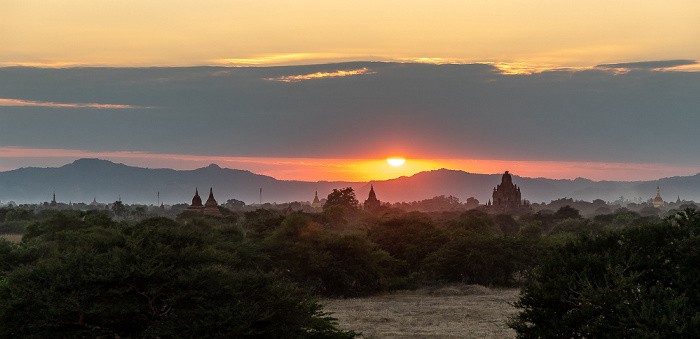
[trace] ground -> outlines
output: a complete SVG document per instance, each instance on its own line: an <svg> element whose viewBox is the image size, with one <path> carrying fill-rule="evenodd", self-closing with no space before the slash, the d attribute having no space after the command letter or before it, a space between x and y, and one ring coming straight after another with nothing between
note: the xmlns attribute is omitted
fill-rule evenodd
<svg viewBox="0 0 700 339"><path fill-rule="evenodd" d="M0 239L5 239L9 241L16 242L20 242L22 238L22 235L20 234L0 234Z"/></svg>
<svg viewBox="0 0 700 339"><path fill-rule="evenodd" d="M490 289L482 286L470 285L451 285L410 291L401 291L363 298L341 299L323 299L324 311L331 312L338 320L341 328L362 332L365 338L516 338L515 332L506 325L507 320L518 312L511 304L516 301L519 293L519 289Z"/></svg>

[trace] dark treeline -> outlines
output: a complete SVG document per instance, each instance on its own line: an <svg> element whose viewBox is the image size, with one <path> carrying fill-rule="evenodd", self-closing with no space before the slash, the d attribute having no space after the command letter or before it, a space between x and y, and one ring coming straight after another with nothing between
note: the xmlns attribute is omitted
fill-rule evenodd
<svg viewBox="0 0 700 339"><path fill-rule="evenodd" d="M222 218L185 211L173 218L153 217L146 210L140 219L126 214L116 202L111 208L90 211L10 208L0 209L0 228L25 234L20 244L0 240L0 336L50 335L54 337L177 337L355 337L356 332L337 330L335 320L324 313L313 296L345 297L364 296L383 291L454 282L492 286L526 286L519 305L524 311L512 325L526 338L542 326L541 319L561 318L538 308L541 301L548 306L559 291L542 292L541 287L551 278L563 285L567 278L557 273L557 264L567 268L566 258L575 258L573 252L592 253L588 261L594 267L592 272L604 271L619 275L624 283L635 284L636 275L627 280L622 262L610 261L610 267L596 264L597 260L606 263L605 246L595 243L625 239L624 232L678 221L655 214L642 214L623 208L586 218L571 205L515 216L504 214L490 214L478 208L435 211L426 213L385 206L372 212L361 210L351 191L347 197L338 191L338 197L329 197L321 212L259 209L234 212L221 206ZM602 277L600 282L580 288L602 288L613 279ZM587 265L578 263L569 274L586 274ZM688 208L685 219L700 225L700 219ZM438 197L424 203L450 203L450 198Z"/></svg>

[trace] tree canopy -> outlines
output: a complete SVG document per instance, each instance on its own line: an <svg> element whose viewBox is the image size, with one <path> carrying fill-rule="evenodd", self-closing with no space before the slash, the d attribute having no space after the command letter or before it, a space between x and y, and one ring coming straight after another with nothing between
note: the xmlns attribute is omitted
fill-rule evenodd
<svg viewBox="0 0 700 339"><path fill-rule="evenodd" d="M269 260L254 246L244 241L242 230L238 226L194 219L185 224L164 218L151 218L138 223L117 223L98 214L86 214L81 217L58 214L52 219L31 225L23 243L16 245L0 242L0 304L0 337L103 338L131 337L148 338L183 337L212 338L278 337L293 338L352 338L355 333L338 330L333 320L321 311L321 307L307 292L279 274L269 269Z"/></svg>
<svg viewBox="0 0 700 339"><path fill-rule="evenodd" d="M331 206L341 206L348 209L357 209L359 206L359 202L356 197L355 193L352 187L348 187L340 189L335 189L328 195L327 200L322 208L325 209Z"/></svg>
<svg viewBox="0 0 700 339"><path fill-rule="evenodd" d="M700 260L700 213L689 209L663 222L603 233L597 236L583 235L553 250L540 262L533 281L524 287L520 299L515 305L523 311L510 323L521 338L588 338L601 337L624 338L700 338L700 268L696 265Z"/></svg>

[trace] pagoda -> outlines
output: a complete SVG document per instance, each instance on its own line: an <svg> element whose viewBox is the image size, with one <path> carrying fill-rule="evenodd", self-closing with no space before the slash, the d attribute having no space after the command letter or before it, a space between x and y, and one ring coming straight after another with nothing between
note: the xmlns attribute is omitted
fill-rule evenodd
<svg viewBox="0 0 700 339"><path fill-rule="evenodd" d="M322 205L318 197L317 191L316 189L315 196L315 197L311 205L312 208L318 208L322 207Z"/></svg>
<svg viewBox="0 0 700 339"><path fill-rule="evenodd" d="M381 202L376 198L376 193L374 192L373 185L371 185L371 187L368 198L364 203L364 209L370 211L376 210L377 209L381 206Z"/></svg>
<svg viewBox="0 0 700 339"><path fill-rule="evenodd" d="M210 188L210 193L208 198L204 206L203 210L203 214L208 215L215 215L220 216L222 215L218 207L218 204L213 195L213 188Z"/></svg>

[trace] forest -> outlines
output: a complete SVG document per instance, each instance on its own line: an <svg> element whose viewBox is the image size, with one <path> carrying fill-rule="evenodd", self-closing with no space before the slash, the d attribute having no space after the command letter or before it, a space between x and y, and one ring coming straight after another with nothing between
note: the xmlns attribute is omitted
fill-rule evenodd
<svg viewBox="0 0 700 339"><path fill-rule="evenodd" d="M584 218L578 210L570 205L518 215L493 214L478 208L421 212L386 206L371 212L362 210L351 190L333 190L320 212L266 208L239 210L218 207L224 216L207 216L187 210L169 218L144 209L127 217L128 206L97 210L1 208L0 233L22 233L21 241L0 239L0 337L111 338L206 337L210 338L251 337L352 338L362 334L339 329L333 316L324 312L318 301L319 297L346 298L448 283L520 287L519 315L509 321L520 337L594 337L614 333L620 337L657 336L697 337L700 326L699 272L695 265L699 255L700 214L690 207L665 216L654 213L643 214L623 208Z"/></svg>

